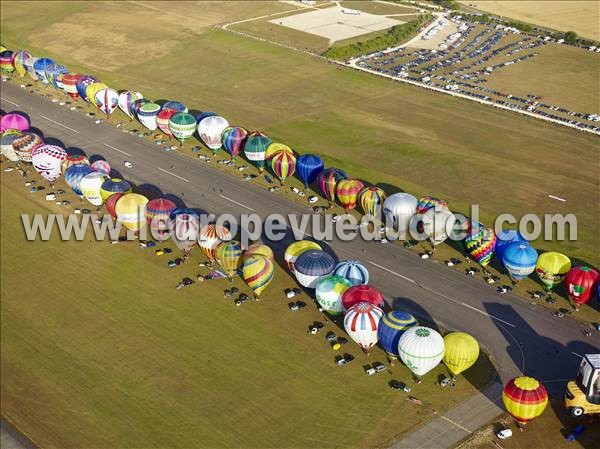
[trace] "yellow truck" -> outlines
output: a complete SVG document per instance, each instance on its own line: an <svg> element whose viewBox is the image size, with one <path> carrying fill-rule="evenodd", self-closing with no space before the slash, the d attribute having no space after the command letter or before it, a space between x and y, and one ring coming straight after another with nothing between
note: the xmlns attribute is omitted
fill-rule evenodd
<svg viewBox="0 0 600 449"><path fill-rule="evenodd" d="M585 354L582 358L576 380L568 382L564 400L565 405L574 417L579 417L585 414L591 414L600 413L600 354Z"/></svg>

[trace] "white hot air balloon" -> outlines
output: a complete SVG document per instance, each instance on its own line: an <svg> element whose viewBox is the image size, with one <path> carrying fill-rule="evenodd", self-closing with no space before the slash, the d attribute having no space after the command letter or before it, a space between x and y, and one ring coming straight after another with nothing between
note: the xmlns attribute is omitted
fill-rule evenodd
<svg viewBox="0 0 600 449"><path fill-rule="evenodd" d="M371 348L378 342L378 329L379 323L384 313L383 310L371 303L363 302L355 305L346 312L344 319L344 327L350 338L360 346L364 352L368 353Z"/></svg>
<svg viewBox="0 0 600 449"><path fill-rule="evenodd" d="M228 121L222 117L218 116L207 116L198 123L198 133L205 145L215 153L222 147L222 133L229 125Z"/></svg>
<svg viewBox="0 0 600 449"><path fill-rule="evenodd" d="M125 91L120 94L118 100L118 106L125 114L131 118L133 118L131 107L134 101L138 100L143 98L143 95L139 92Z"/></svg>
<svg viewBox="0 0 600 449"><path fill-rule="evenodd" d="M95 171L88 174L81 179L79 186L79 188L83 195L92 205L96 206L100 206L104 203L101 194L101 188L103 183L108 179L106 175L100 172Z"/></svg>
<svg viewBox="0 0 600 449"><path fill-rule="evenodd" d="M452 232L456 219L453 213L449 210L445 208L441 208L437 210L435 208L431 208L424 213L422 219L424 235L429 239L434 246L444 242L448 237L448 232Z"/></svg>
<svg viewBox="0 0 600 449"><path fill-rule="evenodd" d="M415 326L405 331L402 335L398 343L398 351L403 362L413 373L418 378L426 374L438 365L442 360L444 355L445 345L443 337L435 330L427 327L419 326Z"/></svg>
<svg viewBox="0 0 600 449"><path fill-rule="evenodd" d="M383 214L385 219L385 223L389 228L394 230L402 235L408 230L411 218L415 215L418 201L415 197L407 193L402 192L393 194L386 198L383 205Z"/></svg>
<svg viewBox="0 0 600 449"><path fill-rule="evenodd" d="M102 89L95 94L95 99L96 103L100 110L108 116L114 112L118 105L119 93L115 90L110 88Z"/></svg>

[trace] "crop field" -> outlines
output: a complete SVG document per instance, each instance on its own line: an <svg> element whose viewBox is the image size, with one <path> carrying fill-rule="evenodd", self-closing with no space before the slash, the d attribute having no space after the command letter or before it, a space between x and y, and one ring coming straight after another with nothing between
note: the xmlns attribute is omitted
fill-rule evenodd
<svg viewBox="0 0 600 449"><path fill-rule="evenodd" d="M470 1L466 0L458 2L476 8L483 11L505 17L562 31L574 31L579 35L589 39L600 40L600 12L596 1L588 0L580 1L576 0L560 1L530 0L508 1Z"/></svg>
<svg viewBox="0 0 600 449"><path fill-rule="evenodd" d="M212 280L176 291L173 286L184 276L196 277L198 261L203 259L196 247L189 261L174 269L167 269L165 256L155 256L152 249L140 249L135 242L113 245L93 240L59 242L56 232L48 242L25 242L20 213L65 212L79 206L79 200L69 191L70 206L59 207L43 200L43 193L26 193L21 176L2 173L1 286L1 396L3 417L25 431L28 437L42 447L282 447L313 448L332 447L370 447L385 445L435 414L460 402L490 381L495 372L485 355L449 392L434 385L446 368L439 367L413 388L413 394L424 402L421 407L405 400L405 394L389 389L390 379L410 379L409 371L399 364L374 377L364 375L362 365L385 359L383 352L374 348L368 360L352 342L341 349L357 357L353 364L340 368L333 363L334 355L323 335L329 331L344 334L332 321L316 336L307 335L307 326L323 318L305 295L309 307L294 313L289 311L281 290L296 284L282 268L277 268L274 282L258 301L237 307L221 293L233 285L248 293L242 281ZM56 187L68 189L61 180ZM356 426L357 419L369 425Z"/></svg>

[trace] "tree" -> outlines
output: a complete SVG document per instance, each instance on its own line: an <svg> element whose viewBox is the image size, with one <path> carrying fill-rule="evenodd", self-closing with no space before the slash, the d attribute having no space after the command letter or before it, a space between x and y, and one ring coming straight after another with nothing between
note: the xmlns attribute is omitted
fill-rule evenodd
<svg viewBox="0 0 600 449"><path fill-rule="evenodd" d="M577 42L578 38L577 34L573 31L569 31L565 33L563 39L568 43L573 44Z"/></svg>

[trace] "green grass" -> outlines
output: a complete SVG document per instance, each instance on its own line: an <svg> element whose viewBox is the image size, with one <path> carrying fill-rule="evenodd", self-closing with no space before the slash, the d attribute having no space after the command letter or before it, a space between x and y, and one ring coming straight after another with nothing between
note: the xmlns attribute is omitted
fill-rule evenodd
<svg viewBox="0 0 600 449"><path fill-rule="evenodd" d="M307 297L308 309L291 314L280 291L296 283L278 266L274 282L259 301L236 307L221 294L231 283L214 280L176 291L173 287L182 276L196 276L199 249L194 250L191 260L174 270L166 267L167 258L154 256L152 250L139 249L134 242L116 245L96 241L60 242L54 234L49 242L25 242L19 214L58 212L58 207L43 201L43 194L26 194L20 176L2 173L1 286L1 396L3 417L14 423L41 447L288 447L292 448L371 447L390 442L440 411L453 406L489 382L495 372L485 354L452 391L439 390L433 383L445 369L441 366L425 377L423 384L414 386L414 395L425 401L421 408L405 401L405 395L388 389L389 379L411 379L408 370L399 364L385 374L369 378L362 371L362 364L385 359L382 350L374 349L367 360L352 342L343 348L358 358L353 364L341 369L333 364L334 353L323 337L328 330L344 334L332 323L317 337L306 334L307 325L322 318ZM79 201L69 192L70 208L79 206ZM233 285L249 291L239 279ZM356 426L357 418L369 426ZM67 189L61 181L56 187Z"/></svg>

